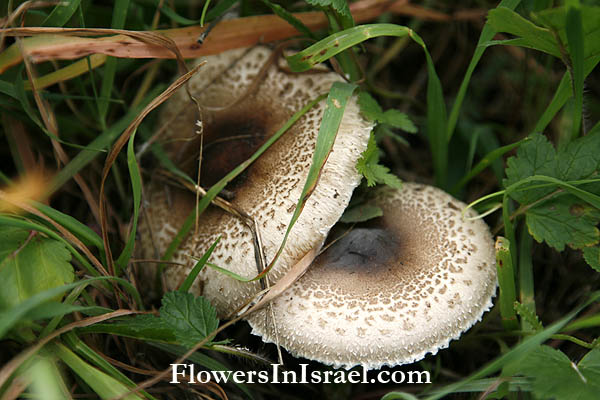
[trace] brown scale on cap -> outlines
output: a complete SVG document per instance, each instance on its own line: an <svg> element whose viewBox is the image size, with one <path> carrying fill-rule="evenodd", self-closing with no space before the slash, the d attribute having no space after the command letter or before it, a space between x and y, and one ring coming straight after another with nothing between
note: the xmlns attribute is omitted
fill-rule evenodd
<svg viewBox="0 0 600 400"><path fill-rule="evenodd" d="M384 216L357 228L336 242L315 260L306 273L285 292L271 303L275 322L270 319L271 311L260 311L248 318L254 332L268 342L275 341L274 326L278 329L279 344L295 355L346 368L361 364L369 368L410 363L421 359L428 353L434 354L479 320L484 312L490 308L496 285L493 241L487 226L481 219L469 219L477 215L471 209L463 220L461 212L465 205L439 189L418 184L406 183L402 190L378 189L372 202L383 209Z"/></svg>
<svg viewBox="0 0 600 400"><path fill-rule="evenodd" d="M202 163L201 182L207 188L252 154L297 111L320 94L327 93L333 82L343 80L332 72L296 75L287 73L272 63L255 91L249 89L273 53L267 47L257 47L249 50L235 50L207 58L207 64L190 81L190 89L203 108L204 151ZM321 102L312 108L239 177L226 188L233 195L230 202L258 220L266 261L272 260L283 238L308 174L325 104ZM360 179L355 167L357 160L366 147L372 125L359 115L357 102L353 97L347 105L333 149L322 171L319 182L290 234L287 245L269 276L274 282L310 250L321 245L331 227L339 219ZM211 205L201 216L198 233L187 236L172 260L184 265L171 265L164 271L168 289L177 288L197 261L188 256L200 257L217 238L222 238L209 261L245 277L257 275L251 231L241 220ZM146 189L147 218L140 228L140 256L147 258L160 257L193 207L196 195L153 180ZM164 136L166 151L177 165L194 178L197 170L199 143L196 133L197 109L182 89L171 98L162 111L161 124L168 123ZM196 294L202 294L212 302L221 316L227 315L240 306L259 290L260 284L239 282L210 268L204 268L192 290Z"/></svg>

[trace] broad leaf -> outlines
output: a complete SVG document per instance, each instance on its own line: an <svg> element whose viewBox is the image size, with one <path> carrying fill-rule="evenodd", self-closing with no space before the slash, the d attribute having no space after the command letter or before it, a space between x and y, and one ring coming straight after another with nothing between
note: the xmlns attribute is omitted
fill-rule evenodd
<svg viewBox="0 0 600 400"><path fill-rule="evenodd" d="M600 349L591 350L578 364L573 363L564 353L549 346L541 346L529 354L516 365L517 372L533 379L532 389L537 399L574 400L596 400L600 391Z"/></svg>
<svg viewBox="0 0 600 400"><path fill-rule="evenodd" d="M3 226L0 230L0 309L7 309L20 303L38 293L73 282L74 278L73 268L70 263L72 253L60 242L36 232L20 228Z"/></svg>
<svg viewBox="0 0 600 400"><path fill-rule="evenodd" d="M559 251L563 251L566 244L576 249L595 244L600 240L600 232L596 226L600 219L600 211L571 195L554 198L532 208L526 212L526 219L529 231L538 242L544 241L549 245Z"/></svg>
<svg viewBox="0 0 600 400"><path fill-rule="evenodd" d="M382 183L395 188L400 188L402 185L401 180L390 172L389 168L379 164L379 150L372 132L367 147L359 159L356 166L357 170L366 178L368 187L374 186L379 183Z"/></svg>
<svg viewBox="0 0 600 400"><path fill-rule="evenodd" d="M535 134L531 136L531 140L519 147L516 157L510 157L507 161L506 175L507 177L504 181L504 186L507 187L518 182L523 179L535 175L556 176L556 153L552 144L542 135ZM523 204L528 204L552 192L553 188L525 189L531 185L522 186L522 189L511 194L512 198Z"/></svg>
<svg viewBox="0 0 600 400"><path fill-rule="evenodd" d="M163 298L160 310L160 316L169 326L173 330L178 341L186 346L191 347L205 338L218 327L218 321L214 307L210 303L210 302L202 297L195 297L192 293L176 292L168 292Z"/></svg>

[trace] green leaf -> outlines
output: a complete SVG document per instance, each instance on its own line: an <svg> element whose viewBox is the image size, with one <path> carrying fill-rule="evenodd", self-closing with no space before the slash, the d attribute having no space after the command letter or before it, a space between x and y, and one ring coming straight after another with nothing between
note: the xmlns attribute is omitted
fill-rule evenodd
<svg viewBox="0 0 600 400"><path fill-rule="evenodd" d="M102 399L108 399L118 397L129 392L132 387L127 386L123 383L87 363L65 346L59 343L56 343L51 346L51 350L66 364ZM143 399L136 394L130 394L122 397L125 400Z"/></svg>
<svg viewBox="0 0 600 400"><path fill-rule="evenodd" d="M499 7L488 12L488 22L492 28L498 32L508 33L519 37L517 39L506 41L506 44L516 45L530 48L542 51L557 57L561 56L556 40L549 29L540 27L511 10L505 7Z"/></svg>
<svg viewBox="0 0 600 400"><path fill-rule="evenodd" d="M568 181L581 179L591 177L599 170L600 164L600 132L593 134L589 134L577 140L571 142L563 149L559 151L556 166L557 178Z"/></svg>
<svg viewBox="0 0 600 400"><path fill-rule="evenodd" d="M358 104L360 108L360 113L367 119L371 121L379 122L383 115L383 111L380 106L377 102L369 93L364 91L360 91L358 95Z"/></svg>
<svg viewBox="0 0 600 400"><path fill-rule="evenodd" d="M416 125L410 120L406 114L395 109L385 110L381 122L392 126L395 128L401 129L407 132L412 133L416 133L417 129Z"/></svg>
<svg viewBox="0 0 600 400"><path fill-rule="evenodd" d="M366 179L369 187L375 186L378 183L382 183L395 188L400 188L402 185L401 180L396 176L390 173L389 168L379 164L379 151L373 133L371 133L367 148L362 154L357 163L356 168Z"/></svg>
<svg viewBox="0 0 600 400"><path fill-rule="evenodd" d="M204 254L198 261L179 288L178 291L183 292L188 292L196 278L200 272L205 266L207 262L220 240L220 237L218 237Z"/></svg>
<svg viewBox="0 0 600 400"><path fill-rule="evenodd" d="M579 25L582 30L584 47L583 55L586 60L592 57L600 55L600 41L597 40L598 30L598 22L600 19L600 7L594 6L578 5L577 7L581 12ZM533 15L537 23L557 32L562 43L569 43L568 35L567 31L569 23L567 19L569 11L574 7L570 5L543 10Z"/></svg>
<svg viewBox="0 0 600 400"><path fill-rule="evenodd" d="M535 175L539 175L556 176L556 152L552 144L542 135L538 134L534 134L528 142L521 145L518 150L516 157L510 157L507 161L506 178L503 182L505 187L507 187L518 182L523 179ZM552 188L527 189L527 186L533 186L533 183L525 186L521 190L511 193L512 198L523 204L528 204L552 192Z"/></svg>
<svg viewBox="0 0 600 400"><path fill-rule="evenodd" d="M186 346L192 347L197 343L205 338L218 327L219 321L217 318L215 309L210 302L202 297L195 297L192 293L174 292L168 292L163 298L160 310L160 316L174 331L177 340Z"/></svg>
<svg viewBox="0 0 600 400"><path fill-rule="evenodd" d="M114 281L119 283L129 292L133 294L136 292L134 287L128 282L120 278L109 276L103 276L82 280L74 283L52 288L37 294L29 298L16 306L6 310L0 310L0 340L4 337L8 331L14 327L18 322L25 318L43 304L59 296L67 291L78 287L85 286L93 282L104 281ZM138 304L141 304L141 301L137 295L134 295Z"/></svg>
<svg viewBox="0 0 600 400"><path fill-rule="evenodd" d="M2 226L0 230L0 309L7 309L13 307L36 294L43 292L49 289L73 282L74 278L73 268L70 263L72 253L58 240L46 237L39 233L16 227Z"/></svg>
<svg viewBox="0 0 600 400"><path fill-rule="evenodd" d="M173 343L177 340L174 333L174 330L163 318L148 314L138 315L132 318L126 318L108 323L101 323L78 329L79 333L104 333L111 334L138 339L163 342L169 342Z"/></svg>
<svg viewBox="0 0 600 400"><path fill-rule="evenodd" d="M371 205L365 204L352 207L346 210L340 219L340 222L347 223L354 223L363 222L383 215L383 210L379 207Z"/></svg>
<svg viewBox="0 0 600 400"><path fill-rule="evenodd" d="M579 136L580 129L582 124L583 106L584 74L584 45L585 39L582 24L582 17L581 10L577 7L569 7L566 16L566 32L568 40L568 45L571 62L571 70L575 103L573 109L573 124L571 138L575 138Z"/></svg>
<svg viewBox="0 0 600 400"><path fill-rule="evenodd" d="M137 226L139 218L139 213L141 202L141 195L142 187L141 176L134 150L134 144L136 133L138 131L134 131L129 139L127 149L127 161L131 182L133 198L133 216L128 239L124 248L117 260L116 265L118 268L116 272L117 276L127 266L133 252L137 230Z"/></svg>
<svg viewBox="0 0 600 400"><path fill-rule="evenodd" d="M583 251L584 258L589 265L594 269L599 272L600 272L600 247L596 246L592 247L586 247Z"/></svg>
<svg viewBox="0 0 600 400"><path fill-rule="evenodd" d="M361 113L366 119L380 123L390 125L395 128L398 128L411 133L417 133L417 128L407 115L395 109L391 109L384 112L375 99L367 92L359 92L358 101Z"/></svg>
<svg viewBox="0 0 600 400"><path fill-rule="evenodd" d="M538 242L544 241L549 245L559 251L563 251L566 245L578 249L598 243L600 239L600 232L596 226L600 221L600 211L582 201L574 196L569 195L552 198L528 210L526 214L526 219L529 231Z"/></svg>
<svg viewBox="0 0 600 400"><path fill-rule="evenodd" d="M519 187L508 192L509 196L525 206L529 206L526 210L526 220L529 232L539 242L545 241L549 245L560 251L564 249L565 245L578 249L594 245L600 241L600 235L596 226L600 221L600 212L597 200L598 185L582 185L582 189L565 183L595 178L600 165L600 132L593 132L566 145L557 152L552 145L544 136L537 134L531 136L531 140L521 145L516 156L508 159L506 172L507 178L503 181L506 188L514 185ZM539 184L540 179L547 182L556 182L557 186ZM567 195L556 191L559 187L570 194ZM554 191L556 195L551 198L543 199ZM539 179L532 179L536 174Z"/></svg>
<svg viewBox="0 0 600 400"><path fill-rule="evenodd" d="M493 29L488 21L484 26L481 32L477 45L477 47L466 71L448 118L446 130L448 141L452 138L458 118L471 78L476 67L487 47L481 45L492 39L496 33ZM502 0L499 5L499 7L505 7L511 10L515 8L520 2L520 0Z"/></svg>
<svg viewBox="0 0 600 400"><path fill-rule="evenodd" d="M351 15L350 10L348 4L346 0L307 0L308 4L319 7L326 7L330 6L336 11L343 16L350 17Z"/></svg>
<svg viewBox="0 0 600 400"><path fill-rule="evenodd" d="M286 21L295 28L306 37L311 38L317 40L317 38L314 34L305 24L284 8L278 4L272 2L268 0L260 0L268 7L278 16Z"/></svg>
<svg viewBox="0 0 600 400"><path fill-rule="evenodd" d="M65 25L73 15L76 11L80 4L81 0L72 0L65 2L59 2L48 16L42 23L41 26L46 27L61 27Z"/></svg>
<svg viewBox="0 0 600 400"><path fill-rule="evenodd" d="M534 331L538 332L543 330L543 326L538 317L536 313L519 302L514 302L514 308L521 318L527 322L531 326Z"/></svg>
<svg viewBox="0 0 600 400"><path fill-rule="evenodd" d="M548 346L541 346L516 363L516 370L520 373L533 379L532 388L533 393L540 399L571 400L596 400L600 391L600 349L592 350L576 365L561 351Z"/></svg>

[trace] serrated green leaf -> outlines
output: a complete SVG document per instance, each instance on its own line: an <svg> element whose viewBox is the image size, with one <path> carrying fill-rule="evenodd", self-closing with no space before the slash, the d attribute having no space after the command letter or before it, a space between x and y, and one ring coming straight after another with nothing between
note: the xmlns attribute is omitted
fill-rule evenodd
<svg viewBox="0 0 600 400"><path fill-rule="evenodd" d="M533 311L522 304L518 302L514 302L514 308L520 317L524 320L532 327L535 332L543 330L543 326L538 317Z"/></svg>
<svg viewBox="0 0 600 400"><path fill-rule="evenodd" d="M358 94L358 102L361 113L366 119L380 123L389 125L395 128L401 129L410 133L417 133L417 128L407 115L395 109L391 109L384 112L381 107L373 97L368 93L363 91Z"/></svg>
<svg viewBox="0 0 600 400"><path fill-rule="evenodd" d="M402 185L401 180L396 176L390 173L389 168L379 164L379 151L373 133L371 133L367 148L362 154L357 163L356 168L366 179L369 187L375 186L378 183L382 183L395 188L400 188Z"/></svg>
<svg viewBox="0 0 600 400"><path fill-rule="evenodd" d="M600 211L582 201L574 196L568 195L554 198L546 201L528 210L526 214L526 220L530 233L539 242L545 241L550 246L563 252L565 245L578 249L598 243L600 239L600 232L596 226L600 221Z"/></svg>
<svg viewBox="0 0 600 400"><path fill-rule="evenodd" d="M589 265L594 269L599 272L600 272L600 247L596 246L592 247L588 247L584 248L583 252L584 258Z"/></svg>
<svg viewBox="0 0 600 400"><path fill-rule="evenodd" d="M160 316L173 330L178 341L186 346L191 347L205 338L218 327L219 320L217 318L215 308L211 305L209 301L202 297L195 297L192 293L176 292L168 292L163 298L160 310Z"/></svg>
<svg viewBox="0 0 600 400"><path fill-rule="evenodd" d="M351 16L350 10L348 4L346 0L307 0L307 3L314 6L325 7L331 6L335 10L340 14L347 17Z"/></svg>
<svg viewBox="0 0 600 400"><path fill-rule="evenodd" d="M542 135L538 134L534 134L529 141L521 145L518 150L516 157L510 157L507 161L506 175L507 177L503 182L504 186L507 187L518 182L523 179L535 175L539 175L556 176L556 152L552 144ZM521 204L528 204L548 194L554 190L550 187L546 188L527 189L527 186L533 186L533 183L523 187L522 190L512 192L510 196Z"/></svg>
<svg viewBox="0 0 600 400"><path fill-rule="evenodd" d="M394 109L390 109L385 111L381 120L382 123L388 124L396 128L401 129L407 132L412 133L416 133L418 128L414 124L405 113L403 113L398 110Z"/></svg>
<svg viewBox="0 0 600 400"><path fill-rule="evenodd" d="M556 166L557 178L567 181L576 180L590 177L598 171L600 167L600 132L595 134L589 134L581 138L571 142L560 151L557 156L557 164Z"/></svg>
<svg viewBox="0 0 600 400"><path fill-rule="evenodd" d="M7 309L20 303L38 293L44 292L49 289L73 282L74 278L73 268L70 263L71 253L61 242L38 233L31 234L29 230L3 225L0 229L0 309Z"/></svg>
<svg viewBox="0 0 600 400"><path fill-rule="evenodd" d="M576 365L561 351L548 346L541 346L516 363L515 367L518 372L533 379L532 390L538 399L572 400L596 400L600 391L600 349L592 350Z"/></svg>
<svg viewBox="0 0 600 400"><path fill-rule="evenodd" d="M340 222L347 223L354 223L363 222L383 215L383 210L379 207L366 204L356 206L352 207L346 210L340 219Z"/></svg>
<svg viewBox="0 0 600 400"><path fill-rule="evenodd" d="M358 104L360 108L360 113L367 119L371 121L379 122L383 116L383 111L380 106L374 98L367 92L361 91L358 95Z"/></svg>

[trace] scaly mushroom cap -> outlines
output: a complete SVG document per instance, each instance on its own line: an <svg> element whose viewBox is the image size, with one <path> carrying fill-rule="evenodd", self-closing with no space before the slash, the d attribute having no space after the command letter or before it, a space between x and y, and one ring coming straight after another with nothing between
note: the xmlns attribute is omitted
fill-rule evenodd
<svg viewBox="0 0 600 400"><path fill-rule="evenodd" d="M369 369L411 363L423 358L428 352L434 354L474 324L491 306L496 287L495 257L492 238L487 226L481 219L471 220L463 219L460 212L466 205L439 189L419 184L406 183L402 190L383 189L376 192L373 204L383 208L384 215L349 233L321 254L298 281L271 303L273 315L267 307L247 318L255 334L261 335L266 342L276 342L293 354L337 367L349 368L360 364ZM469 210L464 218L476 216L476 212Z"/></svg>
<svg viewBox="0 0 600 400"><path fill-rule="evenodd" d="M249 95L244 95L273 52L263 46L247 50L236 50L205 58L209 62L190 81L191 91L203 108L204 148L201 173L201 186L210 187L251 155L297 111L320 94L327 93L333 83L342 79L332 72L299 75L286 73L276 63L272 64L258 88ZM321 102L310 110L240 176L227 186L229 199L235 206L257 219L267 260L271 261L280 245L304 185L310 167L325 103ZM355 164L366 147L372 124L360 117L356 99L351 99L346 108L333 149L323 169L319 182L290 234L286 247L269 276L274 282L313 247L321 245L329 230L340 217L360 179ZM244 277L252 277L257 274L251 230L241 220L211 205L201 216L198 232L187 237L172 259L184 265L169 265L165 272L168 289L174 289L182 282L196 262L187 255L201 257L217 238L222 237L209 261ZM141 226L141 256L155 258L162 255L195 203L195 195L154 180L146 192L148 206L146 223ZM166 148L177 166L193 177L197 173L199 145L196 108L182 89L168 102L162 115L162 124L168 121ZM192 292L202 294L215 305L220 315L226 315L240 306L259 290L259 282L243 283L207 267L201 273Z"/></svg>

